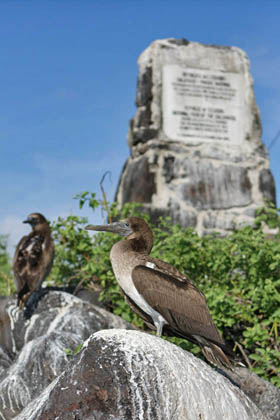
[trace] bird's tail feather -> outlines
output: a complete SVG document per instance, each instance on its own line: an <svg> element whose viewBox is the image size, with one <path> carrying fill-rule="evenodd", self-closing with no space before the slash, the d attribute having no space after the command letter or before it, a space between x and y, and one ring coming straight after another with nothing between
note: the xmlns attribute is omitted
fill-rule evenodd
<svg viewBox="0 0 280 420"><path fill-rule="evenodd" d="M208 361L214 365L219 367L223 369L226 368L231 370L234 368L233 367L229 359L223 351L219 346L213 343L208 342L207 344L205 343L200 343L201 350L203 354Z"/></svg>
<svg viewBox="0 0 280 420"><path fill-rule="evenodd" d="M228 369L233 370L233 366L229 359L229 358L233 359L234 358L234 354L230 356L228 357L222 349L227 347L223 344L219 345L207 340L203 337L198 335L194 335L194 336L197 341L205 358L212 364L220 368L224 369L224 368ZM231 352L228 348L228 353L229 355L232 353Z"/></svg>

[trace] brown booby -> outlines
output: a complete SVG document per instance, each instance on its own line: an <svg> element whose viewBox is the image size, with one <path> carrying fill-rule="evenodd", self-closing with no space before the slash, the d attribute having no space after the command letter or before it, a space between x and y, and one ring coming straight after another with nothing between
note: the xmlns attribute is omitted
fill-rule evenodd
<svg viewBox="0 0 280 420"><path fill-rule="evenodd" d="M14 279L18 296L18 304L20 307L24 306L32 292L40 288L42 283L48 275L52 267L54 255L54 247L49 224L43 215L39 213L31 213L23 223L27 223L31 225L32 231L29 235L22 237L16 248L13 264Z"/></svg>
<svg viewBox="0 0 280 420"><path fill-rule="evenodd" d="M114 244L110 253L110 258L114 273L122 292L131 308L139 315L151 329L156 329L157 335L161 337L162 331L169 335L181 337L199 345L205 358L211 363L220 367L232 368L230 360L234 358L233 353L227 347L219 333L213 321L204 296L192 283L187 277L170 264L163 261L149 256L153 243L153 235L151 230L143 219L136 217L131 217L127 219L105 225L87 225L86 230L105 231L116 233L126 238Z"/></svg>

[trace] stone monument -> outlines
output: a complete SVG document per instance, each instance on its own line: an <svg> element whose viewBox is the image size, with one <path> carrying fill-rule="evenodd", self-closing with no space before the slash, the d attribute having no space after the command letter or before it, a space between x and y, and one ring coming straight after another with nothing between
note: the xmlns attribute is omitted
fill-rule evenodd
<svg viewBox="0 0 280 420"><path fill-rule="evenodd" d="M224 234L241 224L253 224L256 209L264 204L265 199L275 202L275 192L274 181L269 168L269 159L267 151L261 139L261 125L259 111L255 102L252 79L249 70L249 62L245 53L238 48L206 45L185 40L166 39L153 42L140 56L136 103L137 112L130 125L128 140L131 154L124 166L116 194L116 200L120 206L127 202L141 202L145 211L150 213L154 221L161 215L170 215L173 221L183 226L194 226L200 234L215 230Z"/></svg>

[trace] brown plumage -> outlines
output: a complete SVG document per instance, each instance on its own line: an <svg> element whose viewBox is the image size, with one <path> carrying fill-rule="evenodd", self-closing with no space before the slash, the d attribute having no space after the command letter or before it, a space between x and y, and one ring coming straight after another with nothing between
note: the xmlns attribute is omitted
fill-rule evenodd
<svg viewBox="0 0 280 420"><path fill-rule="evenodd" d="M32 292L40 288L42 283L48 275L52 267L54 255L54 245L51 236L51 232L49 224L43 215L39 213L31 213L23 223L29 223L32 228L32 232L28 235L23 237L18 244L15 252L13 264L14 279L18 296L18 303L20 307L24 306Z"/></svg>
<svg viewBox="0 0 280 420"><path fill-rule="evenodd" d="M136 217L132 217L122 221L103 226L86 226L90 230L116 232L127 239L118 242L111 248L110 257L114 273L126 300L135 312L140 315L149 327L157 330L157 334L161 336L162 330L169 335L182 337L199 345L206 359L213 364L221 367L232 368L229 358L233 358L233 354L226 346L213 321L204 296L192 283L189 279L174 267L166 262L148 256L153 246L153 233L144 220Z"/></svg>

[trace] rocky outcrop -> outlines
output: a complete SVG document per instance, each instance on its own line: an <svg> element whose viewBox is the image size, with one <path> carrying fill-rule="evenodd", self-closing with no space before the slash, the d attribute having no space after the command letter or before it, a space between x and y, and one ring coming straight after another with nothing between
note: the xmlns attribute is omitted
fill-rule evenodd
<svg viewBox="0 0 280 420"><path fill-rule="evenodd" d="M218 374L203 362L187 352L157 337L135 331L110 330L96 333L87 340L80 354L73 359L62 374L46 389L40 397L32 403L18 416L16 420L51 420L55 419L126 420L136 419L147 420L195 420L200 419L231 420L263 420L267 418L238 387L232 384L229 380Z"/></svg>
<svg viewBox="0 0 280 420"><path fill-rule="evenodd" d="M234 371L228 372L227 373L229 377L233 382L237 383L240 388L247 395L270 419L279 420L280 418L280 390L275 387L270 383L264 380L252 372L247 369L243 368L235 368Z"/></svg>
<svg viewBox="0 0 280 420"><path fill-rule="evenodd" d="M257 208L263 205L266 199L275 203L275 190L273 177L270 171L268 154L261 140L261 129L260 116L255 101L248 59L243 51L235 47L225 47L204 45L183 40L166 39L153 42L140 56L136 101L137 109L135 117L131 121L128 137L131 155L124 166L116 194L116 200L120 206L127 202L137 201L143 204L144 211L150 213L153 221L162 215L170 215L173 221L184 226L194 226L201 234L215 230L225 234L241 224L252 224Z"/></svg>
<svg viewBox="0 0 280 420"><path fill-rule="evenodd" d="M10 420L18 414L54 380L62 373L68 364L67 349L74 352L75 348L80 345L94 332L108 328L133 328L128 323L108 312L67 293L59 292L51 292L41 300L32 317L27 321L16 305L16 299L6 299L1 307L0 332L1 339L0 356L0 420Z"/></svg>
<svg viewBox="0 0 280 420"><path fill-rule="evenodd" d="M244 368L239 368L232 372L217 372L201 360L176 346L156 337L140 331L124 331L133 327L118 317L97 306L64 292L52 291L43 297L29 320L24 319L22 312L17 309L15 299L7 298L1 300L0 329L0 420L36 420L82 420L133 419L174 420L203 418L208 419L266 419L280 420L280 391ZM76 348L84 343L81 353L75 355ZM82 297L91 300L90 293L83 293Z"/></svg>

